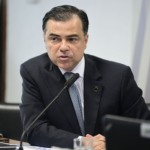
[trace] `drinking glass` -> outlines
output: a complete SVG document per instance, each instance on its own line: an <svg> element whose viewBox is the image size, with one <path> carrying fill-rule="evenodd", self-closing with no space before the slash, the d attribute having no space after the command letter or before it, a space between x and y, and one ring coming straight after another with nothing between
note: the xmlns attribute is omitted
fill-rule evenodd
<svg viewBox="0 0 150 150"><path fill-rule="evenodd" d="M93 142L91 138L87 138L81 137L83 138L75 138L74 141L74 150L93 150Z"/></svg>

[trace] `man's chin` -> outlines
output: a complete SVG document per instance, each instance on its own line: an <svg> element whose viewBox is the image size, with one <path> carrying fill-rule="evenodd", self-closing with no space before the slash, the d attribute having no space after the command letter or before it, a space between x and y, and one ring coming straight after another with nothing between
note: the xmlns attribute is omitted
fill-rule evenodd
<svg viewBox="0 0 150 150"><path fill-rule="evenodd" d="M65 65L59 65L58 67L66 71L71 71L72 69L72 67Z"/></svg>

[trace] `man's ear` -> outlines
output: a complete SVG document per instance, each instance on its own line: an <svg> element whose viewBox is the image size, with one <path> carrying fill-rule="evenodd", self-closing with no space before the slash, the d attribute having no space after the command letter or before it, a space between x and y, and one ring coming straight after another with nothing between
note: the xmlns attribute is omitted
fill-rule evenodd
<svg viewBox="0 0 150 150"><path fill-rule="evenodd" d="M88 41L89 36L88 33L85 35L85 49L86 49Z"/></svg>
<svg viewBox="0 0 150 150"><path fill-rule="evenodd" d="M87 33L85 37L86 43L87 45L88 42L89 34Z"/></svg>
<svg viewBox="0 0 150 150"><path fill-rule="evenodd" d="M45 44L45 33L43 31L43 38Z"/></svg>

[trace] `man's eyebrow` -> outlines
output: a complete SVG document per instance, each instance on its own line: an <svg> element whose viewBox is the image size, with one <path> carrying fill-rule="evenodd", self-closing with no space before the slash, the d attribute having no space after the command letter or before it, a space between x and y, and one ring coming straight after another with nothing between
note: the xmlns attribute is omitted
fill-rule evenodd
<svg viewBox="0 0 150 150"><path fill-rule="evenodd" d="M72 35L68 35L65 37L80 37L76 34L70 34ZM60 35L52 33L50 33L49 36L53 36L60 37Z"/></svg>
<svg viewBox="0 0 150 150"><path fill-rule="evenodd" d="M50 34L48 35L50 36L59 36L59 35L52 33Z"/></svg>
<svg viewBox="0 0 150 150"><path fill-rule="evenodd" d="M76 34L71 34L73 35L69 35L66 37L80 37Z"/></svg>

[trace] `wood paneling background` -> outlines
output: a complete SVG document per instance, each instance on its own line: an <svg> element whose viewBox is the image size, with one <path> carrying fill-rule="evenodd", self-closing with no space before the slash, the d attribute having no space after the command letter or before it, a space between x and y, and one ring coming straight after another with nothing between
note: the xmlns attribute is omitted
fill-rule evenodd
<svg viewBox="0 0 150 150"><path fill-rule="evenodd" d="M5 66L6 58L6 5L7 1L5 0L0 0L0 102L4 102L5 92L5 70L6 64Z"/></svg>

